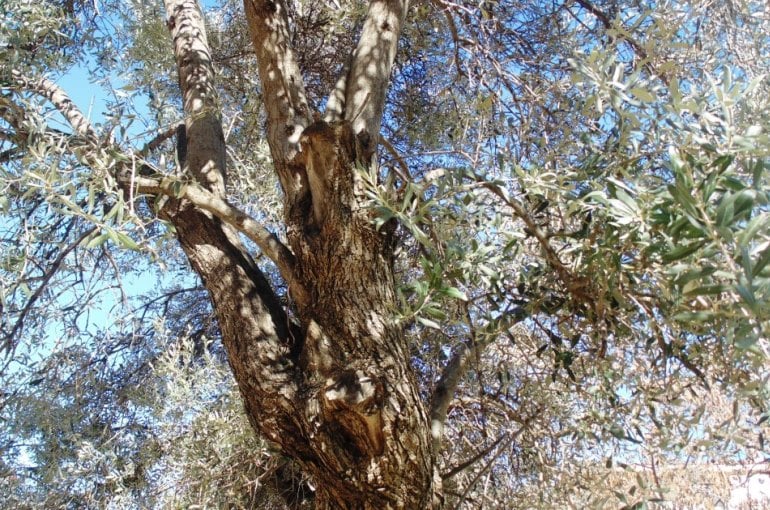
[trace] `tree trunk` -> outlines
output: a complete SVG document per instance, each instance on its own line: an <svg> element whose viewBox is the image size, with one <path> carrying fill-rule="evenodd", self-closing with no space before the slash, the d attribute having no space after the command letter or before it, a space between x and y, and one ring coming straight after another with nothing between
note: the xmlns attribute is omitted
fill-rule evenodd
<svg viewBox="0 0 770 510"><path fill-rule="evenodd" d="M319 487L319 498L332 508L429 508L433 505L434 477L428 420L409 361L409 349L400 326L392 318L396 305L392 261L392 237L389 229L375 230L371 210L367 205L361 168L370 159L371 151L345 120L330 124L319 120L304 130L301 140L304 168L309 175L321 174L322 189L310 178L310 197L288 215L289 242L297 258L297 276L304 288L304 299L296 303L297 313L306 335L300 359L309 440L319 455L320 464L311 468Z"/></svg>
<svg viewBox="0 0 770 510"><path fill-rule="evenodd" d="M251 424L262 435L275 443L310 475L316 488L316 508L374 509L397 508L427 509L440 507L440 480L436 472L428 415L411 368L409 349L400 325L391 318L396 307L392 253L392 229L375 230L361 175L373 164L377 133L366 130L379 125L385 90L405 2L372 2L376 18L367 23L357 54L370 62L374 50L384 56L376 75L357 80L350 101L366 103L367 120L357 128L345 116L343 103L334 122L311 122L301 82L287 40L285 11L282 2L246 0L246 9L255 42L268 113L268 134L275 165L284 191L286 231L290 249L265 249L280 242L273 238L261 247L276 263L289 288L290 309L284 309L265 278L241 244L237 232L214 212L230 206L205 207L190 194L169 200L161 214L175 225L182 247L211 295L228 355ZM195 0L165 0L175 45L186 114L187 148L183 171L196 180L207 203L225 203L224 141L216 108L212 71L202 19ZM351 72L366 67L359 61Z"/></svg>
<svg viewBox="0 0 770 510"><path fill-rule="evenodd" d="M164 214L176 225L178 237L192 264L211 294L225 345L251 423L260 434L279 445L283 452L299 462L316 484L316 508L431 508L437 506L438 483L431 448L428 418L409 363L409 351L400 326L391 319L395 304L390 231L375 231L365 200L362 177L355 169L356 142L348 123L311 125L302 138L309 154L316 154L327 166L326 204L320 225L311 198L289 216L289 240L296 258L296 275L293 288L302 287L302 299L295 302L295 311L299 324L291 323L263 275L242 248L234 232L211 215L182 201L167 205Z"/></svg>

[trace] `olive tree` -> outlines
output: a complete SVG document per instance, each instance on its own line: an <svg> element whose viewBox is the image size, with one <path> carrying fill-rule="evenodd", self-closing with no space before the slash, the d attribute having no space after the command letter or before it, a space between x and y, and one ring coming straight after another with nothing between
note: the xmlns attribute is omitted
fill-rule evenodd
<svg viewBox="0 0 770 510"><path fill-rule="evenodd" d="M421 2L382 0L347 5L253 0L204 12L195 0L168 0L160 4L131 4L130 14L107 2L104 14L78 2L15 3L3 32L2 101L4 252L2 333L9 359L3 377L35 372L6 397L18 427L4 436L10 446L29 430L32 443L62 446L61 434L79 438L63 465L70 469L85 452L83 438L130 427L145 447L126 445L112 462L123 475L99 474L100 498L132 490L148 499L136 480L160 479L174 452L158 447L168 435L150 432L162 418L147 419L132 385L180 378L149 399L174 403L168 418L200 431L193 417L208 410L184 402L229 390L220 362L227 360L256 441L216 418L216 430L237 445L232 463L270 457L283 460L243 471L258 478L269 470L287 505L323 508L441 508L445 503L496 506L596 504L604 499L667 500L655 468L704 450L730 458L760 446L767 416L768 293L767 85L760 62L767 52L767 13L752 2L724 7L604 2ZM69 350L48 347L54 337L73 338L85 333L83 310L99 308L100 277L83 278L84 268L95 268L111 280L132 271L137 279L171 263L177 245L200 283L182 275L177 286ZM136 82L115 89L111 116L97 126L50 75L77 62L91 68L104 83L120 72ZM636 458L650 459L653 482L640 481L630 494L603 494L596 481ZM54 378L67 389L52 399L60 420L89 423L71 434L55 426L34 428L46 409L23 395ZM128 124L141 116L152 134L137 148ZM238 417L230 399L215 406L219 417ZM14 445L2 461L16 463L27 450ZM130 112L132 93L146 98L147 106ZM203 455L222 456L224 449L189 447ZM62 332L46 322L69 314ZM124 407L105 414L111 398ZM208 381L194 389L186 382L200 377ZM74 405L81 417L64 417Z"/></svg>

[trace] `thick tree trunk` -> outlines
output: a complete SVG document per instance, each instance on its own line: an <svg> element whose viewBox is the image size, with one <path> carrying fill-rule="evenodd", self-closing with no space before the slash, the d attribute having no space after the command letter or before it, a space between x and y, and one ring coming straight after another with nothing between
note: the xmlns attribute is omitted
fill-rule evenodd
<svg viewBox="0 0 770 510"><path fill-rule="evenodd" d="M324 506L335 508L432 508L435 486L428 420L409 362L409 350L400 327L392 318L396 305L392 263L392 241L389 230L375 231L371 209L367 207L362 176L359 169L370 159L370 149L354 135L350 124L346 120L331 124L319 121L305 129L301 138L303 167L311 176L309 202L297 207L288 219L289 242L297 258L297 275L305 289L306 299L297 303L298 316L307 334L300 361L303 374L303 392L307 397L304 410L311 444L319 454L320 465L310 467L319 483L319 496Z"/></svg>
<svg viewBox="0 0 770 510"><path fill-rule="evenodd" d="M401 329L390 319L395 302L387 236L373 230L364 208L348 218L325 222L320 232L309 235L299 234L293 245L311 298L297 309L303 327L291 325L264 277L242 249L230 229L206 213L182 202L167 206L165 214L175 223L182 246L211 294L224 342L251 426L301 465L316 486L316 509L374 509L397 508L429 509L439 507L439 478L435 472L427 416L408 362L408 352Z"/></svg>
<svg viewBox="0 0 770 510"><path fill-rule="evenodd" d="M228 355L251 424L310 474L316 489L316 508L374 509L397 508L429 509L440 506L440 480L436 472L428 415L411 368L409 350L401 327L392 318L396 306L390 229L375 230L361 175L372 164L377 135L372 126L379 126L386 85L406 4L401 1L375 1L372 5L373 18L366 24L348 79L376 60L376 72L358 77L347 95L359 114L350 121L342 103L336 122L311 122L300 77L288 44L287 19L282 2L246 0L246 9L255 42L268 115L268 138L284 193L288 248L257 234L257 242L276 263L289 287L290 313L285 311L268 283L241 244L224 197L224 143L212 87L213 76L202 19L195 0L166 0L174 40L187 121L187 155L183 169L204 191L171 199L161 213L175 225L183 249L211 295ZM363 111L366 122L355 124Z"/></svg>
<svg viewBox="0 0 770 510"><path fill-rule="evenodd" d="M406 508L425 509L438 506L438 487L431 448L428 418L409 364L409 352L400 326L391 319L395 304L390 234L373 229L369 209L365 207L361 176L355 169L355 140L347 123L334 126L314 125L305 136L322 137L315 141L303 140L305 144L321 144L314 147L318 155L336 154L322 159L329 165L325 212L320 226L310 200L290 218L290 242L297 259L295 285L304 286L303 299L295 303L300 325L291 324L265 279L241 247L234 232L210 214L182 201L167 205L164 214L175 223L184 250L212 296L224 342L250 421L254 428L298 462L310 474L316 487L316 508Z"/></svg>
<svg viewBox="0 0 770 510"><path fill-rule="evenodd" d="M268 118L268 140L283 191L288 248L253 219L226 202L225 143L217 103L213 69L202 15L196 0L164 0L174 44L185 115L184 140L178 148L183 182L174 182L170 175L156 179L125 164L114 166L115 176L129 197L143 193L167 195L159 215L174 224L180 244L208 290L216 312L224 344L252 426L313 478L317 509L428 509L441 507L441 485L435 462L436 437L432 439L429 418L410 365L410 352L400 325L392 319L396 307L391 227L375 230L362 175L378 173L373 165L389 75L407 5L405 0L372 0L361 39L331 97L325 121L312 122L302 82L290 49L285 6L281 0L245 0L245 7L259 64ZM24 87L52 102L87 143L84 160L100 166L102 145L87 120L54 83L12 75ZM288 287L289 306L285 308L241 242L239 231L251 238L276 265ZM441 398L431 414L440 416L446 408ZM445 378L444 395L450 394L453 378Z"/></svg>

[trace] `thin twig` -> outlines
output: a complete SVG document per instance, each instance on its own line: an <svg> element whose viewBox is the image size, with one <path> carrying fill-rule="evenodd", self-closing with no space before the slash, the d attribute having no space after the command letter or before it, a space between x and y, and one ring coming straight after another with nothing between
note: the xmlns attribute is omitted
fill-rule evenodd
<svg viewBox="0 0 770 510"><path fill-rule="evenodd" d="M65 258L84 240L96 230L95 226L83 232L79 237L60 252L42 279L41 283L30 297L24 307L21 311L11 331L6 336L4 343L4 348L7 356L12 357L15 346L14 337L22 331L24 320L34 304L45 289L52 278L60 268Z"/></svg>

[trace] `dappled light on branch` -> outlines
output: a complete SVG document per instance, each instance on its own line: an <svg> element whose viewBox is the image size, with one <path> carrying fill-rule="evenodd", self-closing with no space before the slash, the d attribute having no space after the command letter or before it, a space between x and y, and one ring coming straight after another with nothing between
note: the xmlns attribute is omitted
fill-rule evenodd
<svg viewBox="0 0 770 510"><path fill-rule="evenodd" d="M711 2L385 0L101 1L6 1L0 27L0 505L4 508L528 509L533 508L758 507L767 504L770 373L770 115L770 12L763 1Z"/></svg>

